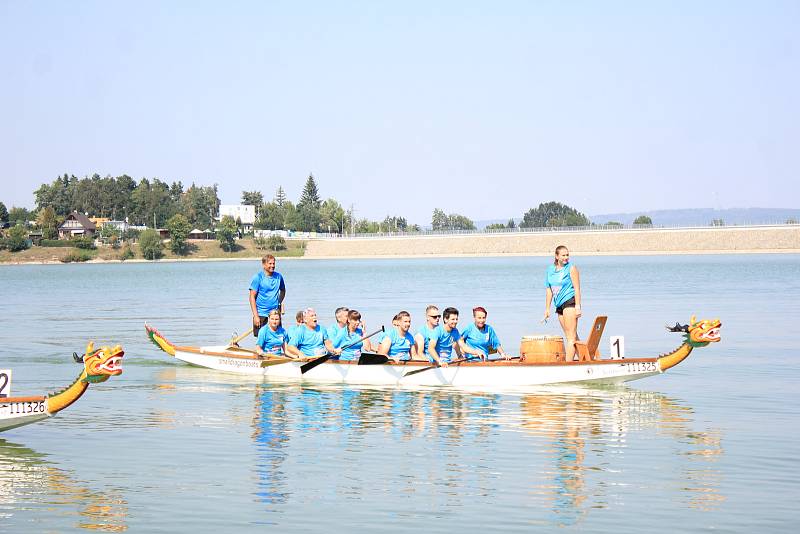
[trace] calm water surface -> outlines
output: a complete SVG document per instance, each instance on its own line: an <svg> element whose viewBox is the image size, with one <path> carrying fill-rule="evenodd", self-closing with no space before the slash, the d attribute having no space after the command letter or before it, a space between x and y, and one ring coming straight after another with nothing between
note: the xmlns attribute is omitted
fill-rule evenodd
<svg viewBox="0 0 800 534"><path fill-rule="evenodd" d="M799 496L798 323L800 319L800 256L749 256L611 257L573 258L582 271L585 316L580 331L585 333L594 314L610 316L601 350L608 352L608 335L625 335L627 356L654 356L680 345L680 335L664 332L664 324L689 321L690 314L723 320L722 343L695 351L687 361L666 374L608 390L565 386L514 392L459 392L441 388L416 390L272 384L176 363L147 342L143 326L146 320L179 344L220 344L248 327L247 286L258 262L216 262L101 265L0 266L0 301L4 306L0 334L0 368L13 368L14 394L41 394L70 383L80 370L70 356L89 340L125 346L124 374L94 387L76 404L52 420L0 434L0 532L57 532L79 530L169 532L265 531L391 531L416 529L424 532L549 531L561 527L588 532L794 531ZM360 309L371 332L404 308L421 324L425 304L461 308L464 327L473 306L483 305L508 350L516 352L521 335L559 333L555 322L539 325L544 295L542 284L546 258L346 261L278 261L288 284L288 312L313 305L326 325L339 304Z"/></svg>

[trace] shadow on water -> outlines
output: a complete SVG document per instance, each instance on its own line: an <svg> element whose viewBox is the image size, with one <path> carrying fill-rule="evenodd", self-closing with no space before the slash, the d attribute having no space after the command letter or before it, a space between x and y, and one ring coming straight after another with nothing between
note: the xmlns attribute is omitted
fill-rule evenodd
<svg viewBox="0 0 800 534"><path fill-rule="evenodd" d="M592 389L570 386L543 388L521 394L475 394L442 389L410 390L261 384L256 387L252 434L257 453L257 499L273 509L292 500L295 489L293 457L309 434L324 444L318 452L305 454L323 461L333 456L343 472L356 479L350 490L362 498L368 490L359 484L371 476L381 476L389 485L411 477L411 483L395 490L398 494L425 499L445 494L448 506L470 507L469 496L486 497L501 495L518 485L518 493L526 495L524 505L550 512L545 523L567 525L578 523L594 509L609 508L630 498L627 487L633 475L657 494L662 489L678 489L686 507L711 512L726 498L720 491L720 472L714 465L723 453L721 431L695 431L692 407L659 393L624 388ZM419 443L424 447L416 464L429 468L397 472L396 460L386 457L387 466L376 474L350 457L353 451L374 450L375 443L384 444L386 454L415 452ZM634 440L654 438L662 442L660 453L671 456L669 473L648 473L649 462L639 460ZM659 465L665 463L665 457L657 457ZM458 450L471 451L464 457Z"/></svg>
<svg viewBox="0 0 800 534"><path fill-rule="evenodd" d="M122 532L128 529L126 518L128 514L126 501L117 489L96 490L70 472L56 467L44 455L24 446L0 438L0 518L5 526L9 525L16 511L37 508L44 512L56 512L58 528L64 527L64 517L72 517L74 527L109 532ZM41 513L38 520L39 528L27 524L26 531L49 530L42 524L44 520Z"/></svg>

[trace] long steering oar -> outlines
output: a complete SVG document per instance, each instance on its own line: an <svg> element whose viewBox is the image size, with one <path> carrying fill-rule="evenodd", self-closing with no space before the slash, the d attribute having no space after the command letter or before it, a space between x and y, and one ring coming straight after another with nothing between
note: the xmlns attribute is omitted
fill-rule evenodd
<svg viewBox="0 0 800 534"><path fill-rule="evenodd" d="M327 354L303 364L300 368L301 370L301 374L304 374L318 365L323 363L333 356L332 352ZM370 334L365 336L360 339L341 348L343 350L351 347L381 332L385 331L384 326L380 329Z"/></svg>

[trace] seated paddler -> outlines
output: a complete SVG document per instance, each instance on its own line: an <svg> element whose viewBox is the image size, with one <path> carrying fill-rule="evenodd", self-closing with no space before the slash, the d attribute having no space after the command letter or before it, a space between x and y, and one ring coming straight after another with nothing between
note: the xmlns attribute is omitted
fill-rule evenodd
<svg viewBox="0 0 800 534"><path fill-rule="evenodd" d="M434 331L428 345L428 356L431 362L439 365L445 367L457 357L462 358L461 346L459 344L461 335L457 328L459 317L459 313L457 309L453 307L448 307L443 311L442 316L443 321Z"/></svg>
<svg viewBox="0 0 800 534"><path fill-rule="evenodd" d="M436 305L428 305L425 311L425 324L419 328L415 336L414 335L418 354L420 358L424 360L428 358L428 352L430 341L437 334L437 330L440 323L441 313Z"/></svg>
<svg viewBox="0 0 800 534"><path fill-rule="evenodd" d="M461 331L460 345L464 354L476 356L485 361L488 359L490 354L495 352L505 359L510 359L510 355L506 354L496 333L493 327L486 322L487 316L487 312L485 308L480 306L473 308L473 322Z"/></svg>
<svg viewBox="0 0 800 534"><path fill-rule="evenodd" d="M393 328L389 329L378 347L378 353L389 357L397 361L406 361L416 357L417 353L415 342L413 337L409 332L411 325L411 315L406 311L400 311L393 319Z"/></svg>
<svg viewBox="0 0 800 534"><path fill-rule="evenodd" d="M320 326L318 322L316 311L311 308L304 310L304 324L296 328L291 334L287 343L286 350L287 355L298 358L317 357L330 353L337 356L341 354L341 349L334 348L328 338L326 329Z"/></svg>
<svg viewBox="0 0 800 534"><path fill-rule="evenodd" d="M350 310L346 307L340 307L335 310L334 317L336 318L334 323L326 329L328 338L334 348L339 348L345 345L343 340L345 332L347 328L348 314Z"/></svg>
<svg viewBox="0 0 800 534"><path fill-rule="evenodd" d="M342 348L342 352L339 359L343 361L355 361L359 359L363 350L369 352L373 350L369 339L362 339L364 336L364 325L360 313L356 310L350 310L347 315L347 321L341 345L336 348Z"/></svg>
<svg viewBox="0 0 800 534"><path fill-rule="evenodd" d="M286 344L288 337L286 330L281 325L281 316L278 309L273 309L268 314L267 324L259 329L256 347L256 352L261 355L274 355L278 356L286 354Z"/></svg>

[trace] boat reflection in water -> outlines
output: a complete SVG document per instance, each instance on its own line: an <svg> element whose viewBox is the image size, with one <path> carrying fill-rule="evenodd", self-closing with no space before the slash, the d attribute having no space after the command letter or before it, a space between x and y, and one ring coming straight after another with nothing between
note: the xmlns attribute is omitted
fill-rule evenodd
<svg viewBox="0 0 800 534"><path fill-rule="evenodd" d="M25 531L52 531L64 528L65 518L74 515L74 527L109 532L123 532L127 530L127 503L117 490L97 491L88 487L86 483L77 479L69 472L54 466L41 454L21 445L0 439L0 524L13 530L15 511L36 509L53 514L53 523L48 526L48 513L39 513L32 525L30 518L24 519Z"/></svg>
<svg viewBox="0 0 800 534"><path fill-rule="evenodd" d="M662 394L623 388L602 389L562 386L518 393L478 394L437 389L408 390L313 386L258 384L252 429L258 457L258 498L267 505L279 505L328 483L339 498L356 500L366 495L411 496L437 510L441 507L473 506L481 499L509 499L512 505L550 512L545 522L566 525L577 523L593 509L619 507L632 500L672 498L693 509L711 511L725 498L719 491L720 475L714 464L723 452L719 430L697 430L692 408ZM297 456L330 466L314 473L318 486L299 481Z"/></svg>

